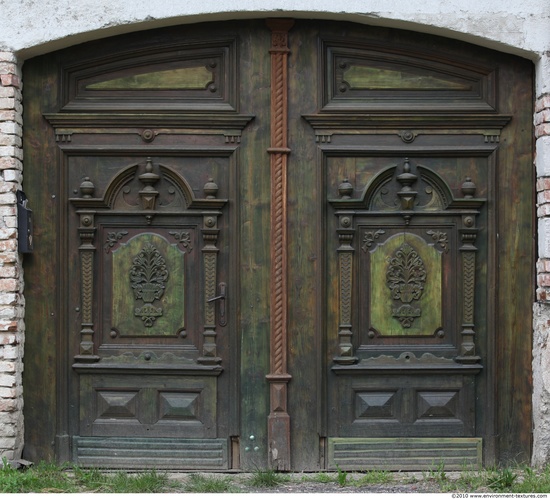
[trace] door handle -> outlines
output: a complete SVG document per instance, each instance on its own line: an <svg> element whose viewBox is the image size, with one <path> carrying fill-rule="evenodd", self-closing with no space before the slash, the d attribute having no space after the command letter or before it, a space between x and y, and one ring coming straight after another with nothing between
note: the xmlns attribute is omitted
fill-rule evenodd
<svg viewBox="0 0 550 499"><path fill-rule="evenodd" d="M220 281L219 286L219 295L207 300L208 303L219 301L219 309L218 307L219 314L218 321L219 325L223 327L227 325L227 320L225 311L226 289L226 283Z"/></svg>

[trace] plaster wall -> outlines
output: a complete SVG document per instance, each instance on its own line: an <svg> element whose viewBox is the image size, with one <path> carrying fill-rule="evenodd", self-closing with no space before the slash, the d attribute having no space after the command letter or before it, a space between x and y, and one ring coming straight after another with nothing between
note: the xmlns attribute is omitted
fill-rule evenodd
<svg viewBox="0 0 550 499"><path fill-rule="evenodd" d="M205 0L198 2L147 0L119 1L93 0L0 0L0 47L17 53L25 57L82 41L145 28L210 20L282 16L324 18L346 20L367 24L382 25L438 34L469 41L501 50L535 58L550 47L550 3L538 0L506 0L499 2L471 0L425 0L421 3L404 0L349 0L343 4L328 0L242 0L237 4L228 0Z"/></svg>
<svg viewBox="0 0 550 499"><path fill-rule="evenodd" d="M23 369L22 350L24 339L24 300L22 276L23 258L17 251L14 227L15 190L21 186L23 161L21 146L21 125L22 121L20 67L30 57L90 40L127 32L164 26L218 20L270 17L310 18L340 20L412 30L466 41L530 59L534 62L536 85L536 103L525 103L534 107L534 134L536 138L536 161L539 228L538 232L537 301L534 306L533 383L534 441L533 464L538 465L550 461L550 346L548 340L550 329L550 2L537 0L504 0L497 2L474 0L424 0L418 3L407 0L349 0L342 4L329 0L242 0L237 4L228 0L203 0L199 2L146 0L0 0L0 199L0 423L9 422L11 430L4 436L4 425L0 433L0 454L15 460L21 455L23 438L21 373Z"/></svg>

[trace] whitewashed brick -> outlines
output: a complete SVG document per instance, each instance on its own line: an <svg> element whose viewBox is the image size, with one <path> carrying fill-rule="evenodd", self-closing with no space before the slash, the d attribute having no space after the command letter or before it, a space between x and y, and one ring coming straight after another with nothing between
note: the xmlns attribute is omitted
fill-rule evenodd
<svg viewBox="0 0 550 499"><path fill-rule="evenodd" d="M15 293L3 293L1 294L0 295L0 305L17 305L19 302L19 295ZM4 340L0 335L0 344L6 344ZM9 335L9 338L16 338L12 335Z"/></svg>
<svg viewBox="0 0 550 499"><path fill-rule="evenodd" d="M8 345L0 349L0 356L5 360L9 360L13 361L18 359L20 351L19 347L15 346Z"/></svg>
<svg viewBox="0 0 550 499"><path fill-rule="evenodd" d="M9 449L14 447L16 442L16 438L14 437L1 437L0 440L0 449L4 448L5 449Z"/></svg>
<svg viewBox="0 0 550 499"><path fill-rule="evenodd" d="M0 86L0 98L12 98L10 97L16 98L16 88L12 86Z"/></svg>
<svg viewBox="0 0 550 499"><path fill-rule="evenodd" d="M7 182L14 182L21 185L23 177L21 171L14 169L6 169L8 170L4 170L4 180Z"/></svg>
<svg viewBox="0 0 550 499"><path fill-rule="evenodd" d="M22 149L14 146L0 146L0 156L6 156L16 158L20 160L24 159L23 158L23 153Z"/></svg>
<svg viewBox="0 0 550 499"><path fill-rule="evenodd" d="M12 63L15 65L16 61L17 63L17 58L15 54L12 52L4 51L0 51L0 61L1 61L5 63Z"/></svg>
<svg viewBox="0 0 550 499"><path fill-rule="evenodd" d="M5 425L0 425L0 437L17 437L19 430L19 429L16 425L12 424L3 424Z"/></svg>
<svg viewBox="0 0 550 499"><path fill-rule="evenodd" d="M21 147L22 145L22 138L16 135L4 134L0 134L0 146L10 146Z"/></svg>
<svg viewBox="0 0 550 499"><path fill-rule="evenodd" d="M8 239L13 238L17 236L17 232L15 229L11 228L3 228L5 229L0 229L0 239ZM0 195L0 204L2 204L3 198L3 197L8 195ZM15 194L13 194L13 198L15 202Z"/></svg>
<svg viewBox="0 0 550 499"><path fill-rule="evenodd" d="M0 125L0 133L12 135L22 136L22 126L17 123L13 121L7 121L5 122L1 122Z"/></svg>
<svg viewBox="0 0 550 499"><path fill-rule="evenodd" d="M5 157L0 157L0 170L11 170L11 169L15 170L22 171L22 164L21 160L13 157L7 157L3 156Z"/></svg>
<svg viewBox="0 0 550 499"><path fill-rule="evenodd" d="M535 159L537 174L539 177L546 176L550 176L550 136L545 136L537 139L536 144L536 159Z"/></svg>
<svg viewBox="0 0 550 499"><path fill-rule="evenodd" d="M5 373L0 370L0 386L7 387L12 387L16 386L17 382L17 377L13 374L9 374ZM1 424L1 420L0 418L0 422Z"/></svg>
<svg viewBox="0 0 550 499"><path fill-rule="evenodd" d="M19 387L10 387L12 388L4 387L0 387L0 397L5 399L12 398L16 398L21 396L23 392L23 390L21 386L17 386Z"/></svg>
<svg viewBox="0 0 550 499"><path fill-rule="evenodd" d="M16 101L15 97L2 97L4 98L0 98L0 109L10 110L11 109L16 109Z"/></svg>

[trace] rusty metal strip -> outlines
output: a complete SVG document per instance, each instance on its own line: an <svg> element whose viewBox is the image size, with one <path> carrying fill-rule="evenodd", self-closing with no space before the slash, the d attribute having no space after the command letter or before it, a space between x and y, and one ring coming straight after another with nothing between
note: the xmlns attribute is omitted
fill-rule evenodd
<svg viewBox="0 0 550 499"><path fill-rule="evenodd" d="M290 470L290 418L287 407L287 388L291 377L287 372L287 236L286 232L287 222L287 160L289 152L287 134L288 104L288 33L294 24L294 20L282 19L267 20L267 26L272 31L271 58L271 145L269 149L271 166L271 235L272 239L271 260L271 334L270 373L267 377L270 384L270 413L268 417L269 464L272 468L280 470Z"/></svg>

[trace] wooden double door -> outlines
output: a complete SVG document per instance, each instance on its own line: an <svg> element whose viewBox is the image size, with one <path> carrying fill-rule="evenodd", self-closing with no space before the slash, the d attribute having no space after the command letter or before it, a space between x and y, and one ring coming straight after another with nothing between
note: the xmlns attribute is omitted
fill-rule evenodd
<svg viewBox="0 0 550 499"><path fill-rule="evenodd" d="M531 66L526 61L453 41L369 26L298 20L259 21L172 27L93 42L25 62L25 191L35 215L34 253L24 256L27 335L24 376L27 457L117 468L206 469L396 469L459 468L529 458L531 307L533 299L533 189L531 127Z"/></svg>

